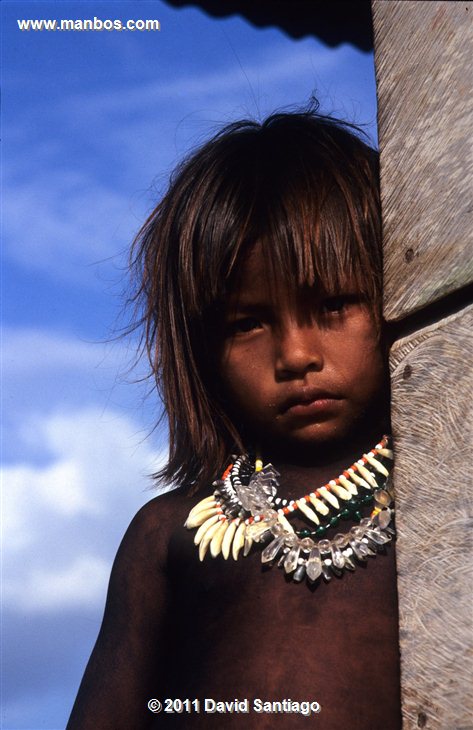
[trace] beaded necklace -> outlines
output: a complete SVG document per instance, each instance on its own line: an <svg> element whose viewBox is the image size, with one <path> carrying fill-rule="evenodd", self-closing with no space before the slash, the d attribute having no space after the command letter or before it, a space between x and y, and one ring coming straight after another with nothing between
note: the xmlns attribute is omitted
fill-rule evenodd
<svg viewBox="0 0 473 730"><path fill-rule="evenodd" d="M277 497L278 473L271 464L265 465L257 458L253 467L248 455L238 456L227 468L220 479L213 483L214 493L200 501L190 512L185 524L188 529L198 528L193 541L199 549L199 560L203 560L208 550L213 558L221 554L226 560L231 555L236 561L241 551L247 557L254 543L267 543L261 553L261 561L266 564L278 564L295 582L301 582L306 576L312 582L322 576L327 582L335 575L340 576L344 570L355 570L357 562L361 563L381 552L394 535L393 520L394 515L393 494L390 478L393 456L388 435L383 437L379 443L336 478L298 499L290 501ZM327 530L338 525L342 519L353 519L360 523L347 532L338 534L330 540L325 537ZM310 529L294 529L288 518L299 511L314 527ZM370 516L363 518L360 512L361 507L370 503L375 503Z"/></svg>

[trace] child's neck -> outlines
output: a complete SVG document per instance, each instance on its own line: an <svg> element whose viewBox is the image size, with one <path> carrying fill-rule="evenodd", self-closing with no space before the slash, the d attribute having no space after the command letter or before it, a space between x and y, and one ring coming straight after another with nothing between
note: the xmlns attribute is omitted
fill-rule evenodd
<svg viewBox="0 0 473 730"><path fill-rule="evenodd" d="M317 447L295 448L288 445L279 448L263 450L262 455L264 463L272 462L280 474L280 496L291 499L296 499L335 478L379 442L384 434L389 432L388 424L379 422L375 428L358 429L349 436Z"/></svg>
<svg viewBox="0 0 473 730"><path fill-rule="evenodd" d="M346 436L318 445L307 445L299 446L288 443L276 445L272 447L263 445L262 450L262 458L265 463L270 461L277 467L294 468L300 470L329 469L333 466L336 470L340 461L348 465L360 457L360 455L375 446L384 434L390 431L388 424L380 421L373 427L356 429Z"/></svg>

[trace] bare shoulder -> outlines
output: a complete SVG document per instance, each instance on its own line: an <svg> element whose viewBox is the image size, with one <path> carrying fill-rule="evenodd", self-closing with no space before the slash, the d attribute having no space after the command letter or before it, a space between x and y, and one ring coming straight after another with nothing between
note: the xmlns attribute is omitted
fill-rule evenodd
<svg viewBox="0 0 473 730"><path fill-rule="evenodd" d="M182 488L178 488L171 491L165 492L154 497L140 508L132 520L130 527L139 527L140 529L152 534L156 531L158 533L164 531L174 524L180 513L184 513L189 500L185 492Z"/></svg>
<svg viewBox="0 0 473 730"><path fill-rule="evenodd" d="M162 565L166 558L170 537L175 528L184 523L193 500L188 497L183 489L176 489L157 496L141 507L132 520L125 534L117 554L116 563L120 564L123 559L128 563L128 559L139 560L141 566L145 567L151 563Z"/></svg>

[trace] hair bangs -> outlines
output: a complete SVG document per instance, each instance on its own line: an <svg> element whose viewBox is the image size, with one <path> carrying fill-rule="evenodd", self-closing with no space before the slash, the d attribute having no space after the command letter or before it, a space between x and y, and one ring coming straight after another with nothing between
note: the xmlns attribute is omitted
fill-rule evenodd
<svg viewBox="0 0 473 730"><path fill-rule="evenodd" d="M261 244L267 262L268 278L276 287L283 286L289 292L296 287L315 287L331 297L344 290L359 293L376 307L380 305L381 289L381 268L379 211L376 188L368 192L355 179L349 187L346 180L338 180L331 170L320 170L320 161L311 169L290 171L282 178L276 179L268 176L266 189L266 206L259 205L259 211L264 210L264 223L260 222L257 239Z"/></svg>

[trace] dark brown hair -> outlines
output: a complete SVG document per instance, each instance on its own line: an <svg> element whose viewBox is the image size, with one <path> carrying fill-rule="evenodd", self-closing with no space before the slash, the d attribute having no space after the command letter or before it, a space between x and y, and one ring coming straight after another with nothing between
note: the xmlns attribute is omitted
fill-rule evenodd
<svg viewBox="0 0 473 730"><path fill-rule="evenodd" d="M242 258L257 241L263 245L270 273L288 285L320 285L329 293L337 293L348 279L356 285L379 316L381 292L381 259L377 153L363 139L358 127L311 111L273 114L262 123L242 121L228 125L177 167L166 194L140 230L133 247L132 266L137 282L135 300L139 308L138 323L143 325L143 340L169 422L169 460L156 479L196 489L211 482L232 451L244 449L240 436L218 397L209 330L209 312L228 295L230 282Z"/></svg>

